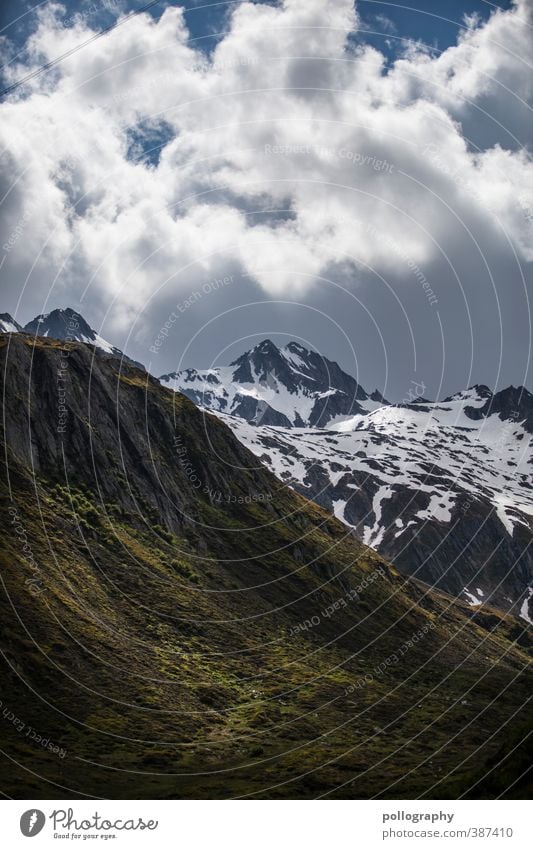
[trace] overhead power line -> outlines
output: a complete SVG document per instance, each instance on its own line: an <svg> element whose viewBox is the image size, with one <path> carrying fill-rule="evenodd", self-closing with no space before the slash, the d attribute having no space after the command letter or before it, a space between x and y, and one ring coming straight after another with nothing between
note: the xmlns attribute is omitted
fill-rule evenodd
<svg viewBox="0 0 533 849"><path fill-rule="evenodd" d="M92 43L98 39L114 30L134 17L148 10L152 7L159 4L160 0L153 0L153 2L148 3L139 9L131 12L123 18L116 21L107 27L95 34L85 41L46 63L41 66L7 87L0 92L0 97L3 97L28 82L56 66L64 60L75 54L84 47Z"/></svg>

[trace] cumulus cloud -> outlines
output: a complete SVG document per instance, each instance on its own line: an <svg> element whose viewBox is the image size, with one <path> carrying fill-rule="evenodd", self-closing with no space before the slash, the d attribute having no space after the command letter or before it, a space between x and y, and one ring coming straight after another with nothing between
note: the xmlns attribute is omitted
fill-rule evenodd
<svg viewBox="0 0 533 849"><path fill-rule="evenodd" d="M117 324L127 325L133 313L190 289L195 280L238 266L253 286L274 297L281 293L302 297L312 292L323 272L334 266L353 269L353 285L365 268L384 275L398 270L397 244L410 263L398 285L412 285L412 269L428 265L459 247L457 222L470 233L482 228L493 245L512 243L522 261L532 262L533 161L526 145L533 95L532 0L518 0L510 11L496 11L484 25L472 19L456 44L436 58L414 45L389 68L381 52L357 39L358 13L350 0L285 0L277 6L243 2L230 15L227 32L209 57L190 44L182 9L169 6L158 20L141 13L107 36L93 41L10 95L1 107L0 135L3 171L2 225L8 235L25 216L24 233L6 253L4 269L14 291L28 286L32 305L49 293L87 291L104 307L113 299ZM8 68L7 84L88 40L93 34L87 20L72 16L65 27L63 6L50 2L39 11L39 21L21 60ZM163 144L154 161L135 154L144 138L159 139Z"/></svg>
<svg viewBox="0 0 533 849"><path fill-rule="evenodd" d="M463 134L473 147L483 149L498 143L515 149L531 143L531 109L533 105L533 7L531 0L516 0L512 11L496 10L485 25L476 16L466 20L467 26L462 32L457 45L449 48L436 58L429 56L424 50L413 48L404 59L398 60L391 76L396 100L430 99L440 104L457 120L461 122Z"/></svg>

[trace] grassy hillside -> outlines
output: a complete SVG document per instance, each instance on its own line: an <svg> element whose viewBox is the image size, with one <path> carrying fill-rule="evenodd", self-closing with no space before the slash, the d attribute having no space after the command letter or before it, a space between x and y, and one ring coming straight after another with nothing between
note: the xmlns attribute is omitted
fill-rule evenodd
<svg viewBox="0 0 533 849"><path fill-rule="evenodd" d="M528 636L515 621L487 608L477 612L406 580L322 509L283 486L242 447L225 426L135 368L94 354L89 347L21 336L1 339L0 352L4 405L1 565L2 677L0 788L10 796L52 798L72 795L120 798L213 797L308 798L330 793L333 797L447 797L528 793L527 704L530 685Z"/></svg>

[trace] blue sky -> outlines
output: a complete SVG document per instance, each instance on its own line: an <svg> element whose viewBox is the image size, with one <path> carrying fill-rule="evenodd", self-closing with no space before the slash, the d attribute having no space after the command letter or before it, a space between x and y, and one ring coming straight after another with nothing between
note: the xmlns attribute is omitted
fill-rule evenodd
<svg viewBox="0 0 533 849"><path fill-rule="evenodd" d="M486 19L494 8L508 9L511 4L508 0L492 3L476 0L463 2L440 0L407 0L403 3L395 2L380 2L380 0L363 0L359 4L359 10L369 29L373 29L379 34L372 36L366 35L367 39L372 38L376 46L383 50L387 37L390 41L409 39L419 40L438 50L442 50L454 43L465 15L477 14L482 19ZM388 19L393 26L389 32L384 18Z"/></svg>
<svg viewBox="0 0 533 849"><path fill-rule="evenodd" d="M450 2L443 0L413 0L403 3L378 0L360 0L358 6L363 22L364 38L384 52L393 52L401 48L406 39L420 40L436 50L442 50L454 43L465 16L475 14L486 20L494 8L508 9L511 5L510 0L491 2L484 0L457 0ZM187 20L192 38L206 50L210 49L224 30L228 12L235 3L206 3L201 0L185 0L176 4L161 2L151 9L150 13L156 18L167 5L180 5L187 9ZM8 38L18 45L22 45L35 24L35 12L43 3L3 0L0 11L0 24L3 36ZM88 14L87 20L93 28L99 29L109 25L116 18L112 8L119 0L109 0L109 12L100 0L84 0L80 1L64 0L67 19L78 13ZM145 3L124 1L119 4L126 11L140 9Z"/></svg>

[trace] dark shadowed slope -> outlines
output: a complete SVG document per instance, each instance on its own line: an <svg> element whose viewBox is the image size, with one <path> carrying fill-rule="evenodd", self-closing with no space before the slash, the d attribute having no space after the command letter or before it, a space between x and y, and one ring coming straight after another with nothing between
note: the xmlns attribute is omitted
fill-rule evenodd
<svg viewBox="0 0 533 849"><path fill-rule="evenodd" d="M1 738L3 791L14 797L64 798L70 794L103 797L290 797L443 797L476 792L484 768L483 795L526 793L525 758L523 739L529 693L527 635L516 621L488 608L478 613L399 575L334 517L284 486L243 447L224 424L142 372L114 358L94 355L89 347L13 334L0 340L5 432L1 603L3 674Z"/></svg>

